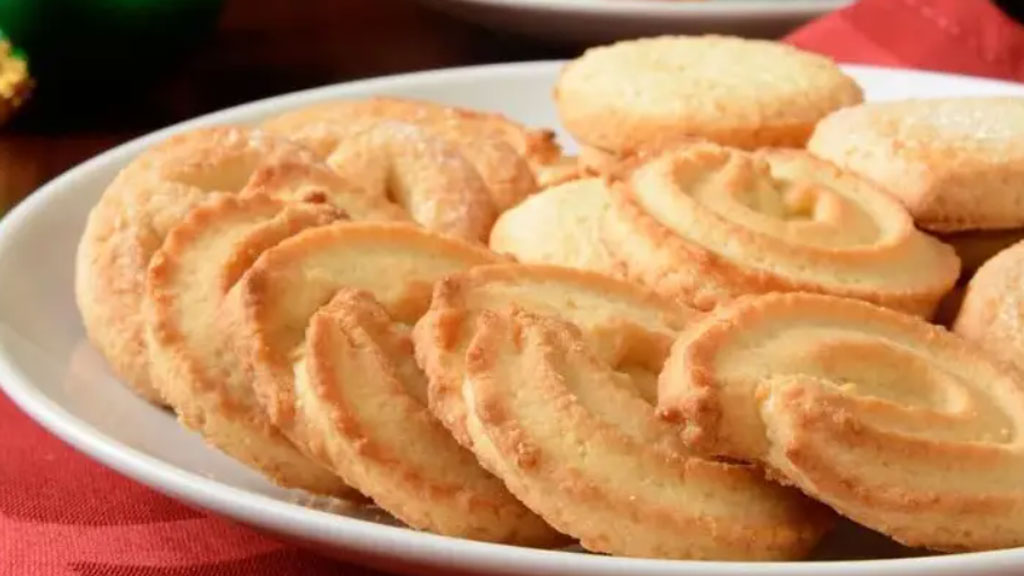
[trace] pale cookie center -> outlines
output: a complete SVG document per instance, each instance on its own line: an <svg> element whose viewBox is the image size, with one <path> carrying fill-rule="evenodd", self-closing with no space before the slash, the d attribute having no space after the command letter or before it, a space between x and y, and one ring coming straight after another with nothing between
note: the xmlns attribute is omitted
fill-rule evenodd
<svg viewBox="0 0 1024 576"><path fill-rule="evenodd" d="M377 124L373 129L351 136L334 150L326 162L335 172L359 185L369 194L399 205L411 215L412 219L429 229L478 240L487 231L483 228L493 217L493 205L488 188L477 171L456 145L413 125L394 122Z"/></svg>
<svg viewBox="0 0 1024 576"><path fill-rule="evenodd" d="M676 165L673 181L682 193L690 196L698 205L735 224L791 243L828 248L846 248L876 244L881 241L882 232L870 214L855 201L828 184L812 178L800 179L775 174L769 162L744 155L725 152L709 166L704 157L697 163L682 162Z"/></svg>
<svg viewBox="0 0 1024 576"><path fill-rule="evenodd" d="M665 334L654 332L635 324L624 322L595 326L586 336L592 347L615 371L626 376L639 396L652 405L657 402L657 376L660 372L670 351L671 339Z"/></svg>
<svg viewBox="0 0 1024 576"><path fill-rule="evenodd" d="M909 350L855 337L851 338L836 338L813 343L789 359L792 363L791 370L821 378L828 378L839 390L852 395L877 398L903 405L934 409L945 409L964 406L966 398L957 378L936 369L925 359Z"/></svg>
<svg viewBox="0 0 1024 576"><path fill-rule="evenodd" d="M259 153L245 153L237 157L218 162L212 162L205 158L169 169L165 167L163 169L168 180L198 189L204 192L234 192L244 188L260 163Z"/></svg>
<svg viewBox="0 0 1024 576"><path fill-rule="evenodd" d="M670 351L673 336L645 327L642 323L624 319L603 301L581 296L577 298L545 293L546 289L541 286L531 286L535 293L494 284L480 294L482 299L466 304L476 312L487 309L510 313L519 309L549 317L570 318L580 330L589 347L597 356L617 373L620 381L631 387L643 399L653 405L657 396L657 378Z"/></svg>
<svg viewBox="0 0 1024 576"><path fill-rule="evenodd" d="M955 441L1011 441L1015 427L1003 409L989 396L977 390L968 373L889 339L856 332L809 327L802 329L791 329L720 356L716 363L725 379L742 388L752 387L763 400L772 392L774 378L783 376L790 382L803 380L806 386L824 386L858 404L876 407L862 414L863 420L881 428Z"/></svg>
<svg viewBox="0 0 1024 576"><path fill-rule="evenodd" d="M412 207L412 189L403 179L398 159L395 155L400 154L401 150L395 150L389 141L376 131L369 130L352 136L348 146L335 150L325 161L334 171L348 178L353 178L367 193L384 196L388 200L397 204L410 211Z"/></svg>
<svg viewBox="0 0 1024 576"><path fill-rule="evenodd" d="M814 220L835 223L835 216L838 211L838 199L831 191L818 185L810 183L801 183L783 190L782 195L782 204L785 210L783 218L789 220Z"/></svg>

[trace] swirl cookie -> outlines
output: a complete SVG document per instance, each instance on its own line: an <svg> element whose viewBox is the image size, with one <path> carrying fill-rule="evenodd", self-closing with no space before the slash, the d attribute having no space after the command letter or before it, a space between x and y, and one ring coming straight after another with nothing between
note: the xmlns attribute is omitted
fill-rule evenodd
<svg viewBox="0 0 1024 576"><path fill-rule="evenodd" d="M533 171L558 160L560 151L549 131L532 130L500 116L416 100L380 97L368 99L332 101L285 113L266 122L264 128L309 146L324 158L328 157L354 126L364 126L378 122L395 122L414 125L446 141L448 145L456 148L476 169L489 191L494 204L499 212L511 207L536 190L537 186Z"/></svg>
<svg viewBox="0 0 1024 576"><path fill-rule="evenodd" d="M592 348L600 350L603 359L632 380L642 395L653 402L655 398L656 377L673 338L694 315L694 311L635 286L590 272L544 265L499 265L479 267L443 280L436 285L429 312L417 323L414 335L417 359L430 379L431 409L445 424L460 442L468 446L471 442L464 426L465 410L461 394L465 357L475 319L484 310L523 309L535 313L558 316L582 328Z"/></svg>
<svg viewBox="0 0 1024 576"><path fill-rule="evenodd" d="M953 326L954 331L999 358L1024 370L1024 241L1001 252L981 266L967 286L966 293Z"/></svg>
<svg viewBox="0 0 1024 576"><path fill-rule="evenodd" d="M1024 98L1000 97L967 97L963 98L870 103L836 112L819 123L808 145L812 152L880 184L904 203L920 228L938 234L957 249L967 271L974 271L989 257L1024 237Z"/></svg>
<svg viewBox="0 0 1024 576"><path fill-rule="evenodd" d="M549 264L594 271L618 277L620 267L604 245L600 229L609 201L609 193L602 179L589 178L570 181L535 194L501 215L491 231L489 245L492 250L512 256L522 263Z"/></svg>
<svg viewBox="0 0 1024 576"><path fill-rule="evenodd" d="M186 427L198 431L210 444L262 472L281 485L324 494L345 495L351 491L340 478L302 455L285 437L270 424L254 396L249 377L230 345L231 327L219 321L224 301L238 280L262 251L305 229L328 224L340 218L341 212L324 204L286 203L259 194L246 197L220 196L194 209L168 234L160 250L153 255L148 272L145 305L150 381Z"/></svg>
<svg viewBox="0 0 1024 576"><path fill-rule="evenodd" d="M677 428L660 421L644 392L644 374L657 373L672 335L694 314L637 287L593 274L555 267L496 266L475 268L439 283L430 312L416 326L417 355L430 377L431 408L488 469L500 476L515 495L559 530L577 537L588 550L622 555L673 558L759 559L800 557L814 545L827 526L827 517L811 502L765 480L757 469L691 457L679 441Z"/></svg>
<svg viewBox="0 0 1024 576"><path fill-rule="evenodd" d="M368 199L383 204L393 204L405 210L409 218L432 231L467 240L485 242L497 213L487 187L474 167L452 143L413 124L389 121L365 122L331 126L330 137L333 142L329 154L324 161L339 177L362 188ZM294 172L323 170L313 166L295 168ZM311 174L305 178L326 179L323 174ZM296 174L286 174L285 179L296 179Z"/></svg>
<svg viewBox="0 0 1024 576"><path fill-rule="evenodd" d="M638 167L627 179L614 185L602 232L606 247L620 260L631 278L704 310L743 294L779 291L809 291L857 298L927 317L958 277L959 263L951 248L916 230L909 215L898 202L872 184L801 151L773 149L750 153L709 144L676 148Z"/></svg>
<svg viewBox="0 0 1024 576"><path fill-rule="evenodd" d="M286 161L310 162L314 159L304 148L261 132L235 127L215 127L196 130L171 137L140 155L115 178L91 212L77 252L75 288L77 303L90 340L106 358L117 375L150 401L161 403L161 399L149 380L142 305L147 266L153 253L160 248L165 236L195 206L216 195L239 193L254 173L267 166ZM330 203L335 193L322 192ZM340 194L349 199L350 186Z"/></svg>
<svg viewBox="0 0 1024 576"><path fill-rule="evenodd" d="M1024 426L1024 380L951 333L915 318L854 300L811 294L777 294L741 299L696 322L677 341L659 379L659 410L666 419L681 424L686 444L705 453L766 464L775 475L859 523L886 534L907 545L959 552L1024 545L1024 503L1019 487L1024 479L1018 462L1024 455L1020 434Z"/></svg>
<svg viewBox="0 0 1024 576"><path fill-rule="evenodd" d="M862 92L853 80L842 73L830 59L774 42L717 36L668 36L620 42L590 49L565 67L554 90L559 116L571 134L588 149L614 157L675 142L682 138L700 138L726 145L752 149L765 146L803 146L817 121L836 109L862 102Z"/></svg>
<svg viewBox="0 0 1024 576"><path fill-rule="evenodd" d="M254 387L272 422L307 453L408 525L442 534L526 545L547 545L559 542L562 537L510 495L500 481L479 467L473 455L458 445L426 408L425 378L415 364L408 328L428 307L432 283L451 273L496 261L495 255L481 248L403 224L341 224L301 232L264 253L241 280L243 325L240 349L253 367Z"/></svg>

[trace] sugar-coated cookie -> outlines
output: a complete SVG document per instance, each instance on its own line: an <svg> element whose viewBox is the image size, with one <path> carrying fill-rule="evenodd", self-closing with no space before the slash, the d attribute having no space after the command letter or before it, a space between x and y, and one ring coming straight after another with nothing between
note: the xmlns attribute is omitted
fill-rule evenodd
<svg viewBox="0 0 1024 576"><path fill-rule="evenodd" d="M535 194L501 216L492 229L489 243L491 250L510 255L522 263L549 264L594 271L617 276L619 267L605 246L601 236L601 226L609 201L609 193L604 182L596 177L567 182Z"/></svg>
<svg viewBox="0 0 1024 576"><path fill-rule="evenodd" d="M1024 98L1004 97L965 97L870 103L838 111L820 121L808 145L812 152L880 184L905 204L920 228L948 236L948 241L964 254L965 269L974 270L988 257L1024 237L1024 139Z"/></svg>
<svg viewBox="0 0 1024 576"><path fill-rule="evenodd" d="M1024 241L1000 252L981 266L968 284L954 324L954 331L992 354L1024 371Z"/></svg>
<svg viewBox="0 0 1024 576"><path fill-rule="evenodd" d="M615 156L695 137L742 148L769 146L803 146L817 121L834 110L862 101L862 90L829 59L776 42L719 36L667 36L626 41L590 49L564 68L554 92L560 119L574 137L586 146Z"/></svg>
<svg viewBox="0 0 1024 576"><path fill-rule="evenodd" d="M529 129L500 115L447 106L425 101L384 97L331 101L284 113L265 122L262 127L272 132L295 140L311 148L324 159L332 154L352 127L389 121L415 125L443 139L458 149L476 168L491 194L494 203L499 211L506 209L536 191L537 185L533 171L557 161L561 153L550 131Z"/></svg>

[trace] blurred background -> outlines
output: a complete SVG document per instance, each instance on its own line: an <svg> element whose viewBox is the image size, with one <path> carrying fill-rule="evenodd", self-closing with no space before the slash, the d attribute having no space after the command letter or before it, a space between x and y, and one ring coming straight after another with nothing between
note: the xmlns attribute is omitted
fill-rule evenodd
<svg viewBox="0 0 1024 576"><path fill-rule="evenodd" d="M408 0L0 0L0 29L27 58L35 86L23 106L0 130L0 214L51 177L100 151L154 129L218 108L293 90L371 76L458 65L561 57L574 53L574 48L496 33Z"/></svg>
<svg viewBox="0 0 1024 576"><path fill-rule="evenodd" d="M267 96L347 80L426 69L497 62L572 57L588 44L659 32L728 32L749 36L780 37L804 21L850 4L852 0L369 0L0 0L0 34L6 36L15 51L4 54L5 41L0 36L0 215L47 180L79 162L135 136L199 114ZM1000 0L995 3L1018 21L1024 5L1020 0ZM18 80L26 59L32 80ZM19 99L24 102L14 114L11 110Z"/></svg>

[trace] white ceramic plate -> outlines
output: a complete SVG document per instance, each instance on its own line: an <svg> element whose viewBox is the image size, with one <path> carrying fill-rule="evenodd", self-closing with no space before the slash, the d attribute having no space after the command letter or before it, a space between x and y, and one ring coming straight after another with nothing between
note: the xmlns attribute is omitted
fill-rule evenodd
<svg viewBox="0 0 1024 576"><path fill-rule="evenodd" d="M954 556L891 560L748 564L624 559L560 551L544 551L473 542L420 533L395 526L365 511L351 510L341 515L293 504L297 495L280 490L211 448L177 425L171 415L136 398L117 382L95 351L86 343L72 294L73 257L88 211L115 173L140 151L175 131L216 123L251 123L283 110L333 98L366 96L381 93L422 98L501 112L529 124L552 127L558 123L549 97L560 63L526 63L428 72L340 85L283 96L220 112L178 125L113 149L65 173L29 197L0 222L0 384L10 397L43 426L95 459L170 496L355 561L408 570L425 567L483 574L605 574L719 576L730 574L791 575L805 574L868 575L1006 574L1013 567L1024 572L1024 549ZM851 66L848 70L863 84L870 99L1006 93L1024 95L1024 86L965 77ZM844 554L843 550L868 547L883 555L902 552L884 540L849 528L835 536L818 558Z"/></svg>
<svg viewBox="0 0 1024 576"><path fill-rule="evenodd" d="M558 41L599 42L669 33L726 33L746 36L777 37L807 21L852 3L851 0L450 0L422 0L428 4L457 16L497 29L527 34Z"/></svg>

